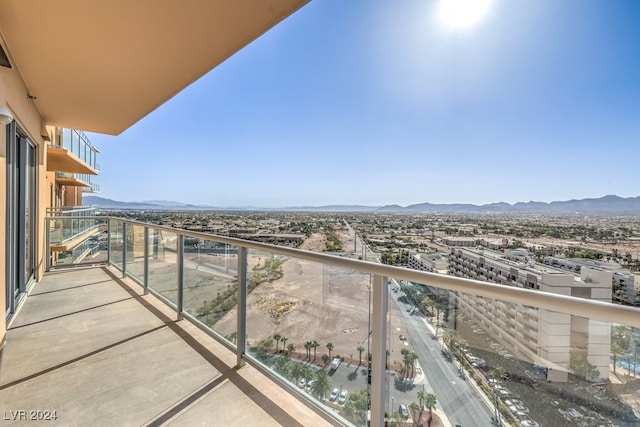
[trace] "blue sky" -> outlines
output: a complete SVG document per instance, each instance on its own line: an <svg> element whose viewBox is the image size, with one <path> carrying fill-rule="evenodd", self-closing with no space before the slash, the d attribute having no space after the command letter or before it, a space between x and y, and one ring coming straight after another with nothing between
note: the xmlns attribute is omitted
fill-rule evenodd
<svg viewBox="0 0 640 427"><path fill-rule="evenodd" d="M93 180L102 186L100 196L125 201L160 199L224 207L243 206L275 207L336 204L476 203L562 200L615 194L626 197L640 194L640 1L619 0L493 0L487 14L471 28L456 28L445 25L438 16L439 0L314 0L119 136L88 135L100 150L101 175Z"/></svg>

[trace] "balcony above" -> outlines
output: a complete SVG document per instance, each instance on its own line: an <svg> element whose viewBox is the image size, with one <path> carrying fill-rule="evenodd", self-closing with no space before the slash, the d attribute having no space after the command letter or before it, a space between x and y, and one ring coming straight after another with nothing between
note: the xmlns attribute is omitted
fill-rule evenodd
<svg viewBox="0 0 640 427"><path fill-rule="evenodd" d="M237 356L187 321L175 321L175 313L151 296L141 295L141 288L119 279L107 267L59 271L47 274L32 292L7 332L7 344L0 359L0 399L9 417L9 409L33 409L57 418L53 424L66 425L161 425L168 422L183 425L309 425L320 426L329 424L317 414L251 366L234 367Z"/></svg>
<svg viewBox="0 0 640 427"><path fill-rule="evenodd" d="M91 183L83 179L85 174L75 174L62 172L58 172L56 175L56 183L67 186L87 187L91 187Z"/></svg>
<svg viewBox="0 0 640 427"><path fill-rule="evenodd" d="M47 171L54 171L97 175L100 172L86 163L73 153L64 148L52 146L49 146L47 150Z"/></svg>

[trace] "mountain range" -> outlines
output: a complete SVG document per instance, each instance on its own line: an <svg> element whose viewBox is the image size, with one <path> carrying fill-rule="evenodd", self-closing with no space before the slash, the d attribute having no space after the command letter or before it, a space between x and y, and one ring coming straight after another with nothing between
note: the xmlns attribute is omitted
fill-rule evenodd
<svg viewBox="0 0 640 427"><path fill-rule="evenodd" d="M442 204L422 203L405 206L395 205L375 206L347 205L301 206L296 207L264 208L251 206L237 207L220 207L188 204L179 202L162 200L153 200L137 202L125 202L112 200L95 196L88 196L84 198L84 205L96 206L103 209L136 210L214 210L237 211L304 211L327 212L370 212L393 213L431 213L472 214L527 213L552 214L640 214L640 196L625 198L614 195L608 195L598 198L576 199L566 201L540 202L533 201L511 204L502 202L479 205L469 204Z"/></svg>

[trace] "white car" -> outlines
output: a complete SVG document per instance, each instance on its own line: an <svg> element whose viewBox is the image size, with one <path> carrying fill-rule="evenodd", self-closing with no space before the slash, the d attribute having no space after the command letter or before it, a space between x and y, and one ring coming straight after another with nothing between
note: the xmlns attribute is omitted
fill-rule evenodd
<svg viewBox="0 0 640 427"><path fill-rule="evenodd" d="M335 370L336 369L340 366L341 362L341 359L339 358L333 358L331 364L331 369Z"/></svg>
<svg viewBox="0 0 640 427"><path fill-rule="evenodd" d="M315 382L315 380L309 380L311 381L307 382L305 388L307 392L311 393L313 390L313 386Z"/></svg>
<svg viewBox="0 0 640 427"><path fill-rule="evenodd" d="M330 394L329 399L332 401L336 400L340 392L340 391L337 387L333 389Z"/></svg>
<svg viewBox="0 0 640 427"><path fill-rule="evenodd" d="M348 391L346 390L342 390L338 398L338 403L343 404L344 404L348 396Z"/></svg>
<svg viewBox="0 0 640 427"><path fill-rule="evenodd" d="M305 378L301 378L298 382L298 387L300 388L304 388L306 384L306 380Z"/></svg>

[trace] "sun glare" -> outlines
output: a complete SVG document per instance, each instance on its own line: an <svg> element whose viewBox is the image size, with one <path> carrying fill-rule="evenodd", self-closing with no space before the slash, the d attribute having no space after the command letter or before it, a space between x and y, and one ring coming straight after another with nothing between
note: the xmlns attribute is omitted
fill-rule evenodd
<svg viewBox="0 0 640 427"><path fill-rule="evenodd" d="M441 0L440 9L440 18L447 26L462 28L471 26L481 19L485 15L489 8L492 0Z"/></svg>

